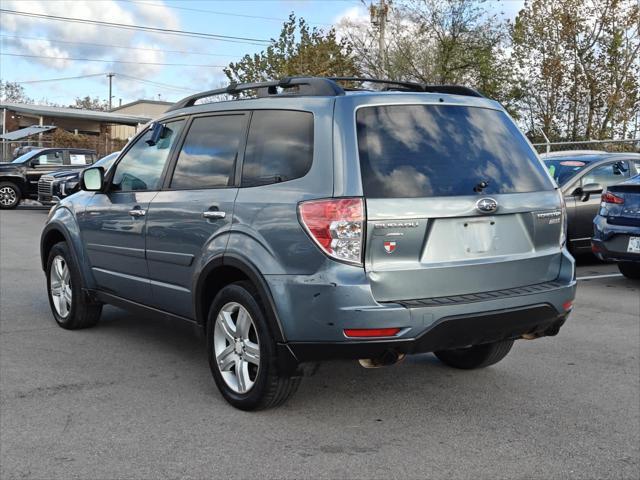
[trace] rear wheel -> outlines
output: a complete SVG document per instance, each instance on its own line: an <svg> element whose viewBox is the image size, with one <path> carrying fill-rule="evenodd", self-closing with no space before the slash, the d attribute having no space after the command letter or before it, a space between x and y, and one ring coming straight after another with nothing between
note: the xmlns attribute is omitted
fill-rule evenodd
<svg viewBox="0 0 640 480"><path fill-rule="evenodd" d="M280 373L276 360L276 345L265 317L262 303L257 293L249 282L238 282L223 288L214 300L209 313L207 325L207 348L210 367L215 381L224 398L234 407L244 410L256 410L279 406L296 391L300 381L300 377L294 377Z"/></svg>
<svg viewBox="0 0 640 480"><path fill-rule="evenodd" d="M636 280L640 279L640 262L619 262L618 265L619 271L626 277L630 279L634 279Z"/></svg>
<svg viewBox="0 0 640 480"><path fill-rule="evenodd" d="M21 191L19 187L15 183L6 181L4 182L0 182L0 209L11 209L16 208L20 201L21 197Z"/></svg>
<svg viewBox="0 0 640 480"><path fill-rule="evenodd" d="M82 280L77 266L66 242L59 242L53 246L49 254L46 273L47 277L47 287L50 306L54 317L59 326L66 329L78 329L94 326L99 320L103 305L91 301L84 293L82 289Z"/></svg>
<svg viewBox="0 0 640 480"><path fill-rule="evenodd" d="M439 360L452 367L462 369L471 369L487 367L496 363L503 359L510 351L514 342L512 339L503 341L449 350L438 351L434 353Z"/></svg>

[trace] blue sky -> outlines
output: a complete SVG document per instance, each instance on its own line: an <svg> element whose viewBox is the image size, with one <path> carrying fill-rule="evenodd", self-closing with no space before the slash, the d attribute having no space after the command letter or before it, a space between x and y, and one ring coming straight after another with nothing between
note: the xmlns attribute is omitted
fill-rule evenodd
<svg viewBox="0 0 640 480"><path fill-rule="evenodd" d="M196 91L217 87L227 82L221 68L248 53L260 52L266 45L257 41L240 43L119 29L110 27L36 18L0 13L0 76L2 80L23 82L86 75L96 75L89 78L41 83L23 83L26 93L37 101L43 99L64 105L71 103L76 96L91 96L106 99L108 95L106 72L116 73L113 83L114 106L141 98L150 98L174 101ZM291 12L303 17L314 26L328 28L345 16L369 16L361 0L0 0L0 8L22 12L95 20L114 23L129 24L264 40L277 37L283 22ZM488 1L491 9L512 20L524 2L520 0ZM200 67L149 65L150 64L176 64L201 65ZM12 55L32 55L32 57L18 57ZM91 59L100 61L76 60L70 59ZM111 63L115 60L131 63Z"/></svg>

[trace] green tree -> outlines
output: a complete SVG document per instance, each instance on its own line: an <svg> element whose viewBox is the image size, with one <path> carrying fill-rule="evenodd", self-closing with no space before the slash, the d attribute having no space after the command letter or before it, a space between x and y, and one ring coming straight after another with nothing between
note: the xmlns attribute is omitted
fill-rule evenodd
<svg viewBox="0 0 640 480"><path fill-rule="evenodd" d="M522 104L530 130L541 128L551 139L603 139L632 134L630 125L640 112L640 38L638 29L640 25L640 5L634 0L533 0L519 13L512 31L513 51L519 85L527 94Z"/></svg>
<svg viewBox="0 0 640 480"><path fill-rule="evenodd" d="M72 108L101 111L108 111L109 108L107 100L102 100L97 97L91 98L89 95L84 97L77 97L74 104L69 106Z"/></svg>
<svg viewBox="0 0 640 480"><path fill-rule="evenodd" d="M0 98L2 101L14 103L33 103L33 100L26 95L24 89L20 84L16 82L4 81L0 80Z"/></svg>
<svg viewBox="0 0 640 480"><path fill-rule="evenodd" d="M507 24L489 12L482 2L474 0L410 0L395 3L389 14L384 45L385 53L380 55L378 44L379 30L367 21L343 21L338 28L351 43L360 67L366 75L433 84L462 84L476 88L489 97L502 101L509 108L513 97L520 95L512 79L512 71L505 50L509 39Z"/></svg>
<svg viewBox="0 0 640 480"><path fill-rule="evenodd" d="M297 19L293 13L284 24L280 36L276 39L272 39L270 44L265 51L252 55L246 55L236 63L231 63L223 70L230 81L243 82L253 82L277 79L290 76L352 76L360 73L352 54L352 48L348 41L337 38L335 30L332 28L326 32L317 28L311 28L303 18Z"/></svg>

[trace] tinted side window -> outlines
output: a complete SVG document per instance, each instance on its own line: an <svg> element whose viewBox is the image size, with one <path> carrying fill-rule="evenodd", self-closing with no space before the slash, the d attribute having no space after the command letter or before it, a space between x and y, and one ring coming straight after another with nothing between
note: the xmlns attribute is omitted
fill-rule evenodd
<svg viewBox="0 0 640 480"><path fill-rule="evenodd" d="M63 165L63 151L51 151L53 152L48 152L37 156L38 164L41 165Z"/></svg>
<svg viewBox="0 0 640 480"><path fill-rule="evenodd" d="M152 131L148 130L127 152L117 166L112 183L112 189L118 191L153 190L158 188L163 169L172 147L184 124L184 120L166 123L161 137L155 145L150 145L146 142L151 139Z"/></svg>
<svg viewBox="0 0 640 480"><path fill-rule="evenodd" d="M262 110L253 112L246 148L242 172L242 187L255 186L288 181L304 176L310 169L313 157L313 114L308 112L268 110Z"/></svg>
<svg viewBox="0 0 640 480"><path fill-rule="evenodd" d="M629 168L627 162L616 162L607 164L597 167L585 174L581 181L582 186L592 183L598 183L606 187L607 186L615 184L625 180L630 176Z"/></svg>
<svg viewBox="0 0 640 480"><path fill-rule="evenodd" d="M553 189L552 185L543 167L522 134L503 112L484 108L442 105L402 105L360 108L357 112L357 129L360 164L365 195L374 198L388 198L475 195L474 187L486 181L485 194L532 192Z"/></svg>
<svg viewBox="0 0 640 480"><path fill-rule="evenodd" d="M218 116L194 118L178 158L171 183L171 188L182 189L191 189L223 187L233 185L234 180L233 176L239 147L244 130L245 115L222 115Z"/></svg>

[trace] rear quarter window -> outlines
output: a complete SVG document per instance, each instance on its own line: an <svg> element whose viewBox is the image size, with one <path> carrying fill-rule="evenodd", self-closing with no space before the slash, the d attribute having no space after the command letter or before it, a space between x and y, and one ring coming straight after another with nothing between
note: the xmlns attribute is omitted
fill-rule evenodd
<svg viewBox="0 0 640 480"><path fill-rule="evenodd" d="M555 188L542 165L520 131L503 112L484 108L443 105L391 105L360 108L356 115L358 145L364 195L371 198L391 198L472 195L476 193L474 188L482 182L488 183L482 193L489 194L531 192Z"/></svg>
<svg viewBox="0 0 640 480"><path fill-rule="evenodd" d="M248 135L242 171L242 187L249 187L284 182L305 176L311 167L313 158L313 114L309 112L281 110L259 110L253 112Z"/></svg>

